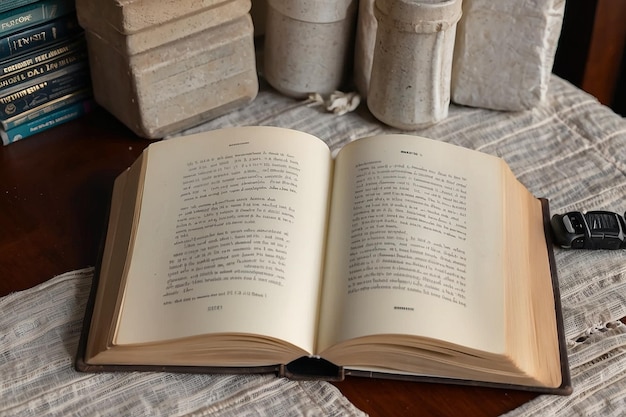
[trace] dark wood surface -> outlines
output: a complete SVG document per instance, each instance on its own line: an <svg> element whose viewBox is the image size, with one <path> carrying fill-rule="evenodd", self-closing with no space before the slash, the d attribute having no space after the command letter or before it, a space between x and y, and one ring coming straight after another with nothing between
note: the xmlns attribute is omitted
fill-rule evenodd
<svg viewBox="0 0 626 417"><path fill-rule="evenodd" d="M93 114L16 143L0 148L0 295L29 288L65 272L95 265L114 178L132 163L150 141L138 138L106 112L98 110ZM335 384L356 406L373 416L435 415L440 416L497 416L535 397L531 393L484 388L357 378L349 378Z"/></svg>

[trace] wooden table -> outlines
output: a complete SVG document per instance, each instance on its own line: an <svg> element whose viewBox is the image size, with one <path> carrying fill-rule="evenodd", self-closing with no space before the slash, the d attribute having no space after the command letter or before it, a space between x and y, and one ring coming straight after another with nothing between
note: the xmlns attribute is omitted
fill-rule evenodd
<svg viewBox="0 0 626 417"><path fill-rule="evenodd" d="M103 110L98 109L95 113L14 144L0 148L0 296L31 287L62 273L95 265L99 244L104 228L104 221L114 178L133 162L150 141L136 137L133 133ZM435 415L440 416L497 416L535 397L530 393L482 388L354 378L335 384L356 406L373 416Z"/></svg>

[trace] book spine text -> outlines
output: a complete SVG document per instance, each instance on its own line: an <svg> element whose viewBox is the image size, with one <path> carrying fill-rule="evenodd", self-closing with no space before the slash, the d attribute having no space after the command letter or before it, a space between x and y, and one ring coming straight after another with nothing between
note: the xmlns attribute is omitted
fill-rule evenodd
<svg viewBox="0 0 626 417"><path fill-rule="evenodd" d="M0 34L7 34L35 26L69 13L75 10L74 0L43 0L5 11L0 14Z"/></svg>
<svg viewBox="0 0 626 417"><path fill-rule="evenodd" d="M90 84L89 69L84 67L82 68L67 68L72 72L58 71L58 75L50 79L37 82L14 92L0 97L0 119L6 120L10 117L14 117L22 113L77 90L84 88Z"/></svg>
<svg viewBox="0 0 626 417"><path fill-rule="evenodd" d="M49 113L22 125L6 131L0 131L0 135L5 146L9 144L47 130L51 128L78 118L90 112L94 108L94 103L92 99L88 99L77 103L71 104Z"/></svg>
<svg viewBox="0 0 626 417"><path fill-rule="evenodd" d="M21 71L4 76L0 76L0 91L14 88L26 83L30 82L73 64L82 62L86 64L88 59L86 48L78 51L65 54L58 55L54 58L37 64L33 63Z"/></svg>
<svg viewBox="0 0 626 417"><path fill-rule="evenodd" d="M63 54L68 54L87 49L83 33L80 33L77 37L62 41L50 48L36 50L26 54L18 56L14 58L0 62L0 78L3 78L14 73L47 61Z"/></svg>
<svg viewBox="0 0 626 417"><path fill-rule="evenodd" d="M35 107L5 120L0 120L0 130L8 130L29 122L34 120L68 105L84 100L93 96L91 88L87 87L50 101L40 106Z"/></svg>
<svg viewBox="0 0 626 417"><path fill-rule="evenodd" d="M68 15L45 24L24 30L18 33L12 34L0 39L0 60L23 54L24 53L53 44L64 38L69 37L82 31L82 29L79 25L75 15Z"/></svg>

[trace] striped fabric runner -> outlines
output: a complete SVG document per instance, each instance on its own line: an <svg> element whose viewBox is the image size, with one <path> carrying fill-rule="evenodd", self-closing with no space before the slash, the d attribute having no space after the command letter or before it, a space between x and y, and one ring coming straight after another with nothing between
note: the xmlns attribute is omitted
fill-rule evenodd
<svg viewBox="0 0 626 417"><path fill-rule="evenodd" d="M0 416L93 414L104 415L210 415L226 416L259 413L278 416L289 415L362 416L331 384L320 382L296 382L271 377L249 376L178 375L169 373L81 374L75 372L72 365L93 270L89 268L62 275L32 289L0 298L0 399ZM506 113L452 105L447 119L432 127L411 133L453 143L503 157L519 178L536 196L549 198L552 212L559 213L574 210L626 210L626 120L613 113L590 96L557 77L553 77L547 102L531 111ZM617 320L626 315L626 251L580 252L555 249L560 282L568 349L575 393L568 397L542 396L509 413L510 416L551 415L618 416L626 410L626 327ZM190 133L230 126L270 125L294 128L319 136L334 150L357 138L384 132L399 132L376 122L363 105L354 112L339 116L327 112L314 101L297 101L278 95L264 84L256 99L245 107L183 133Z"/></svg>

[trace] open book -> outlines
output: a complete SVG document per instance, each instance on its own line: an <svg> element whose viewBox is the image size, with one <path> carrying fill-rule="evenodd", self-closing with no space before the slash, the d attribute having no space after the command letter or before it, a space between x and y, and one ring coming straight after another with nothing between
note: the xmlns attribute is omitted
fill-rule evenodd
<svg viewBox="0 0 626 417"><path fill-rule="evenodd" d="M436 377L460 383L506 384L537 391L569 393L570 379L564 350L557 281L546 235L547 201L535 198L515 177L502 159L442 142L404 134L369 137L350 142L333 158L325 142L307 133L275 127L240 127L212 131L150 144L136 162L115 181L105 244L76 366L83 371L122 369L167 369L194 372L276 372L298 378L300 372L330 378L325 372L338 370L338 375L360 375L413 379Z"/></svg>

